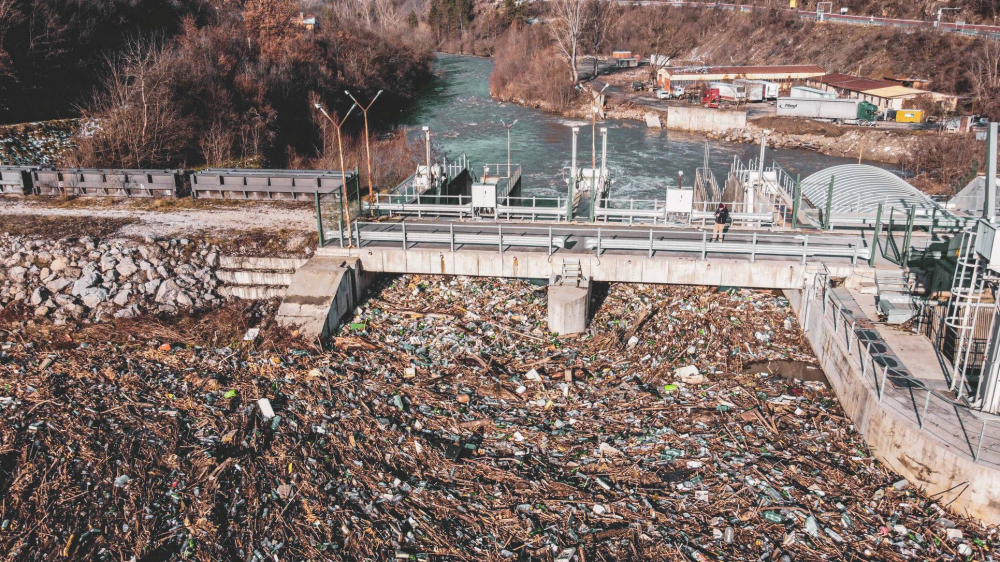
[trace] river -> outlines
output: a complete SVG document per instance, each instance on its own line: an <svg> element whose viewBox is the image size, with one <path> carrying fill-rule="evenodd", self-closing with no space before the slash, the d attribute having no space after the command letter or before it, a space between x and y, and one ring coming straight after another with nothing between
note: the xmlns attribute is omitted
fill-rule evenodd
<svg viewBox="0 0 1000 562"><path fill-rule="evenodd" d="M453 158L464 151L480 176L484 164L506 163L506 132L501 122L517 122L511 133L512 162L522 166L524 195L551 196L566 190L561 171L571 163L571 126L579 126L579 165L589 167L591 154L591 122L566 118L514 104L498 102L490 96L488 83L493 64L489 59L462 55L439 54L435 63L436 77L421 91L414 109L405 117L404 124L415 128L418 135L420 126L430 126L434 149ZM617 176L612 197L663 198L663 188L676 184L679 171L683 171L686 185L692 184L696 168L703 164L706 139L696 134L647 128L643 122L607 120L598 122L598 127L608 127L608 163ZM766 161L776 158L789 171L804 176L830 166L851 163L851 159L828 156L805 150L789 149L768 149ZM745 160L758 157L760 146L707 140L710 151L710 165L720 181L724 180L735 155ZM600 162L600 140L598 131L597 158Z"/></svg>

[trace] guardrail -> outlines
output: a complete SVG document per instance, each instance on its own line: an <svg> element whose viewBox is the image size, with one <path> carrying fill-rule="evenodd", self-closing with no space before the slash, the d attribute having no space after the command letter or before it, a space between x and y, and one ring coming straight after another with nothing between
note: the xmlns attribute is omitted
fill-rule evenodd
<svg viewBox="0 0 1000 562"><path fill-rule="evenodd" d="M565 248L568 235L556 235L550 227L546 233L534 234L526 233L521 229L509 228L505 235L503 225L477 226L459 226L457 230L455 223L450 223L447 231L416 229L412 228L408 230L405 222L392 224L382 223L364 223L358 222L354 231L358 247L365 242L399 242L405 251L417 243L448 244L451 251L455 251L456 247L465 245L484 246L496 246L501 254L506 247L534 247L547 248L550 256L556 248Z"/></svg>
<svg viewBox="0 0 1000 562"><path fill-rule="evenodd" d="M2 166L0 169L0 194L5 195L27 195L32 193L31 184L31 172L38 167L20 166Z"/></svg>
<svg viewBox="0 0 1000 562"><path fill-rule="evenodd" d="M708 253L719 254L736 254L749 256L752 262L759 256L797 257L804 265L809 257L832 257L849 258L853 266L860 259L868 259L872 249L863 247L865 240L860 235L851 242L835 242L829 237L814 237L810 241L810 235L774 235L753 233L747 234L727 233L721 242L711 242L712 233L702 230L700 239L663 238L662 234L670 231L648 231L648 240L636 239L634 230L625 231L597 228L596 237L587 237L584 244L587 249L593 249L600 255L607 250L647 251L650 258L658 251L680 253L698 253L704 260ZM654 237L657 233L662 236L658 239ZM620 236L628 232L628 237Z"/></svg>
<svg viewBox="0 0 1000 562"><path fill-rule="evenodd" d="M813 284L807 287L803 317L803 329L808 332L808 320L811 313L820 313L833 328L835 335L842 338L851 362L860 371L862 382L877 395L878 401L911 421L915 421L920 430L928 432L947 444L956 446L967 453L974 462L986 462L997 466L997 460L983 461L983 451L995 451L1000 444L1000 420L983 418L963 404L938 393L919 380L901 373L897 366L889 364L893 359L885 354L888 349L874 330L863 328L829 287L829 276L825 272L815 275ZM956 444L956 438L961 438L961 442Z"/></svg>
<svg viewBox="0 0 1000 562"><path fill-rule="evenodd" d="M184 171L178 170L106 169L54 169L46 170L36 169L30 171L31 189L35 195L52 196L123 197L132 198L176 197L183 184Z"/></svg>
<svg viewBox="0 0 1000 562"><path fill-rule="evenodd" d="M211 168L193 174L191 180L191 189L193 198L287 200L306 200L314 198L317 192L322 195L341 190L345 175L341 171L323 170L277 170L255 169L225 169ZM357 170L348 170L347 175L348 184L357 183L359 178Z"/></svg>

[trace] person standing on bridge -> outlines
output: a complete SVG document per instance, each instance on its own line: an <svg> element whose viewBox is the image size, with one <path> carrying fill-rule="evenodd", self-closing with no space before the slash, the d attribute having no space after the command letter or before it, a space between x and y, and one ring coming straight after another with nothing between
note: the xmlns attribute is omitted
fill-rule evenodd
<svg viewBox="0 0 1000 562"><path fill-rule="evenodd" d="M715 223L713 227L713 233L712 242L718 241L721 242L724 240L724 233L729 217L729 211L723 203L720 203L718 208L715 213Z"/></svg>

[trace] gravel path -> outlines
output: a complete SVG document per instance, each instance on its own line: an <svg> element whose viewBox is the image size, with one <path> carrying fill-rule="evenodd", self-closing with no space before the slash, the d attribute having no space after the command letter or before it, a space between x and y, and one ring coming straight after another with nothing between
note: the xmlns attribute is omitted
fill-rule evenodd
<svg viewBox="0 0 1000 562"><path fill-rule="evenodd" d="M77 206L54 206L43 202L11 199L0 199L0 215L28 215L62 217L85 217L131 219L137 221L123 227L117 234L121 236L151 236L158 237L197 232L208 229L216 231L231 230L239 231L258 230L287 230L307 232L315 231L316 225L315 213L310 205L266 202L248 202L209 204L204 208L149 208L149 202L123 202L111 204L91 204L88 200Z"/></svg>

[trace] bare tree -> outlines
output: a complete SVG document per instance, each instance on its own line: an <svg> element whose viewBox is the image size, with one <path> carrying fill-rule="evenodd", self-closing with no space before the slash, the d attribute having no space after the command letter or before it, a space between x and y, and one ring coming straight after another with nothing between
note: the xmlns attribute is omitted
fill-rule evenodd
<svg viewBox="0 0 1000 562"><path fill-rule="evenodd" d="M548 27L557 47L569 66L571 82L575 85L579 80L577 62L581 37L585 23L585 0L552 0L550 3L552 11L552 17Z"/></svg>
<svg viewBox="0 0 1000 562"><path fill-rule="evenodd" d="M585 6L585 30L586 45L594 57L593 74L596 78L598 71L598 56L606 47L606 43L620 13L617 4L614 0L588 0Z"/></svg>
<svg viewBox="0 0 1000 562"><path fill-rule="evenodd" d="M202 135L198 142L202 155L207 165L211 167L221 167L226 165L231 161L232 157L234 138L233 132L231 126L224 124L220 119L213 122L209 130Z"/></svg>
<svg viewBox="0 0 1000 562"><path fill-rule="evenodd" d="M974 101L974 106L976 110L987 115L993 119L1000 119L1000 100L997 96L997 92L1000 92L1000 42L988 40L983 42L980 48L972 57L969 73L973 85Z"/></svg>
<svg viewBox="0 0 1000 562"><path fill-rule="evenodd" d="M166 166L178 159L190 135L189 121L181 115L172 96L170 66L163 51L154 43L136 40L127 44L118 58L111 61L109 74L102 82L102 90L82 113L96 124L91 134L82 136L78 139L81 160L87 165L133 168Z"/></svg>

